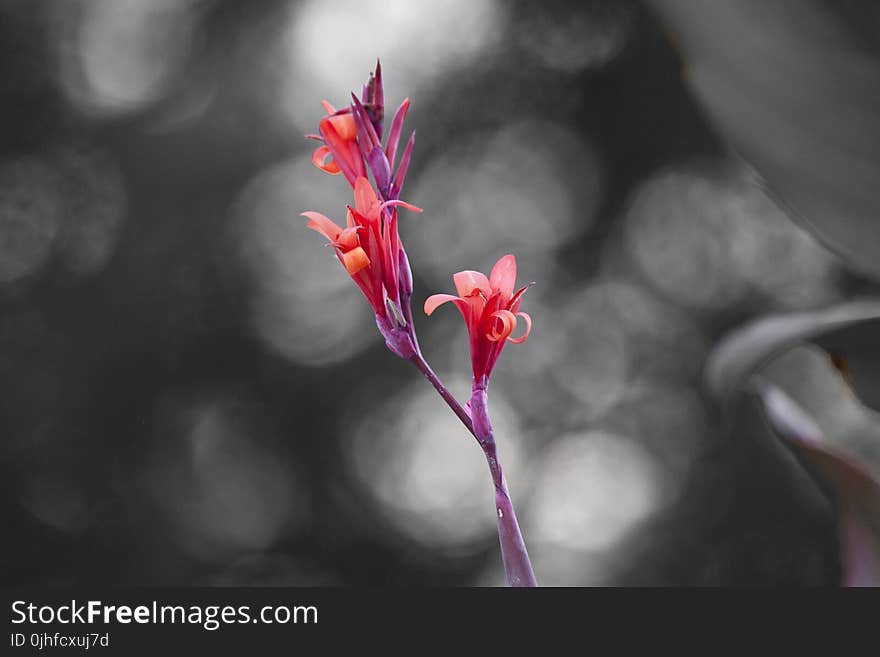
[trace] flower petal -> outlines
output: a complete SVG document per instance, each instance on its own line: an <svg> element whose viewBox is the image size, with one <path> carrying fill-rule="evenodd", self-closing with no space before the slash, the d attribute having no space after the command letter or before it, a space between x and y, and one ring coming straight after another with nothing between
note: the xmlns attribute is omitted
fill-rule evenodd
<svg viewBox="0 0 880 657"><path fill-rule="evenodd" d="M413 131L407 143L393 180L392 185L392 197L398 197L400 196L410 163L416 135L415 131Z"/></svg>
<svg viewBox="0 0 880 657"><path fill-rule="evenodd" d="M391 182L391 171L390 166L381 147L375 147L370 151L363 154L370 171L371 171L377 188L382 194L388 194Z"/></svg>
<svg viewBox="0 0 880 657"><path fill-rule="evenodd" d="M342 262L348 273L353 276L366 267L370 266L370 260L363 248L359 246L349 251L341 254Z"/></svg>
<svg viewBox="0 0 880 657"><path fill-rule="evenodd" d="M513 293L516 275L516 263L514 255L508 254L499 259L492 270L489 279L490 285L493 292L500 292L505 299L509 299Z"/></svg>
<svg viewBox="0 0 880 657"><path fill-rule="evenodd" d="M326 121L332 124L340 138L346 141L351 141L355 139L357 135L356 125L354 117L349 113L327 117Z"/></svg>
<svg viewBox="0 0 880 657"><path fill-rule="evenodd" d="M365 225L359 236L361 245L365 250L371 262L371 266L367 272L370 280L369 284L373 294L374 302L384 309L385 305L383 297L383 278L384 262L382 237L379 231L378 222L374 222L369 225ZM363 225L358 214L355 218L356 222Z"/></svg>
<svg viewBox="0 0 880 657"><path fill-rule="evenodd" d="M531 331L532 325L532 321L530 315L524 312L520 312L516 313L516 317L522 317L526 324L526 329L523 335L516 338L512 337L508 337L507 340L512 343L516 344L520 344L524 342L528 337Z"/></svg>
<svg viewBox="0 0 880 657"><path fill-rule="evenodd" d="M352 186L358 176L358 161L362 170L363 165L355 142L344 141L328 117L319 121L319 131L334 157L334 161ZM355 152L353 157L350 146L354 146Z"/></svg>
<svg viewBox="0 0 880 657"><path fill-rule="evenodd" d="M395 200L390 200L383 203L380 206L383 210L388 207L403 207L410 211L418 213L422 213L423 209L419 207L398 199L393 199Z"/></svg>
<svg viewBox="0 0 880 657"><path fill-rule="evenodd" d="M488 298L491 294L490 283L486 276L481 272L469 270L454 273L453 279L458 295L463 298L474 295L476 293L482 293L484 297Z"/></svg>
<svg viewBox="0 0 880 657"><path fill-rule="evenodd" d="M385 151L390 167L393 169L396 158L397 151L404 120L410 104L410 99L406 97L397 110L393 118L389 132Z"/></svg>
<svg viewBox="0 0 880 657"><path fill-rule="evenodd" d="M532 282L517 290L511 298L509 304L508 309L515 313L517 312L522 295L532 286L536 283Z"/></svg>
<svg viewBox="0 0 880 657"><path fill-rule="evenodd" d="M343 229L338 236L334 244L336 246L344 251L348 251L359 246L358 232L362 228L359 226L354 226Z"/></svg>
<svg viewBox="0 0 880 657"><path fill-rule="evenodd" d="M369 117L361 101L352 92L352 112L351 117L354 123L356 136L364 148L365 152L369 152L377 148L381 149L381 143Z"/></svg>
<svg viewBox="0 0 880 657"><path fill-rule="evenodd" d="M390 300L397 301L399 297L399 284L398 271L399 261L396 222L397 222L396 214L387 219L381 227L380 235L381 249L383 257L383 268L384 286Z"/></svg>
<svg viewBox="0 0 880 657"><path fill-rule="evenodd" d="M329 116L336 113L335 107L326 100L322 100L321 103L324 109Z"/></svg>
<svg viewBox="0 0 880 657"><path fill-rule="evenodd" d="M320 233L333 243L335 243L343 229L330 219L324 215L320 213L312 211L307 211L300 214L310 219L305 226Z"/></svg>
<svg viewBox="0 0 880 657"><path fill-rule="evenodd" d="M355 203L355 207L358 213L369 219L374 220L378 218L380 210L380 204L376 194L368 180L364 177L358 177L355 182L354 191Z"/></svg>
<svg viewBox="0 0 880 657"><path fill-rule="evenodd" d="M435 294L427 298L424 305L424 313L429 316L441 305L448 302L454 302L460 311L464 314L466 305L462 299L453 295L447 294Z"/></svg>
<svg viewBox="0 0 880 657"><path fill-rule="evenodd" d="M340 169L335 160L326 161L328 156L330 155L330 148L325 145L319 147L313 152L311 160L314 166L328 174L335 175L340 173Z"/></svg>
<svg viewBox="0 0 880 657"><path fill-rule="evenodd" d="M491 330L487 332L486 337L490 342L499 342L505 340L513 331L516 325L516 316L508 310L499 310L491 314L492 322Z"/></svg>

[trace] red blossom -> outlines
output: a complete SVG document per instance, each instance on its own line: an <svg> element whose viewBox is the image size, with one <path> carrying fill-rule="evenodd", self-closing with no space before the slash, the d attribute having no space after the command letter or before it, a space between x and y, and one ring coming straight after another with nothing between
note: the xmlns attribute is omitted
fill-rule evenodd
<svg viewBox="0 0 880 657"><path fill-rule="evenodd" d="M521 297L529 286L525 286L514 292L516 273L516 262L513 255L504 255L494 266L488 279L483 273L467 270L456 273L453 277L458 296L447 294L434 294L425 301L424 310L430 316L438 306L450 301L456 305L465 321L469 334L474 380L478 381L489 376L506 342L523 343L529 336L532 324L531 318L527 313L519 311ZM525 321L525 332L520 337L511 337L517 326L517 317Z"/></svg>
<svg viewBox="0 0 880 657"><path fill-rule="evenodd" d="M319 136L312 136L321 140L325 143L313 152L312 161L315 166L328 173L333 174L343 173L349 183L353 186L357 178L366 176L366 169L357 142L357 129L354 117L349 107L338 111L328 102L323 100L322 104L327 112L327 116L319 121Z"/></svg>
<svg viewBox="0 0 880 657"><path fill-rule="evenodd" d="M319 121L318 133L306 136L324 143L313 152L312 161L315 166L329 174L343 174L353 188L358 177L367 177L367 170L372 174L379 197L386 201L399 198L409 166L415 138L414 131L410 136L396 170L397 152L405 118L410 104L409 98L405 98L395 113L383 146L384 91L379 63L363 90L361 98L351 94L351 105L338 110L326 100L321 102L328 115Z"/></svg>
<svg viewBox="0 0 880 657"><path fill-rule="evenodd" d="M385 317L389 311L386 299L394 303L392 313L399 311L401 247L397 229L397 205L421 213L421 209L399 200L380 202L375 191L366 178L361 176L356 179L354 185L354 207L347 206L346 228L343 228L321 213L310 211L301 213L308 219L306 226L320 233L328 239L340 261L372 306L376 314Z"/></svg>

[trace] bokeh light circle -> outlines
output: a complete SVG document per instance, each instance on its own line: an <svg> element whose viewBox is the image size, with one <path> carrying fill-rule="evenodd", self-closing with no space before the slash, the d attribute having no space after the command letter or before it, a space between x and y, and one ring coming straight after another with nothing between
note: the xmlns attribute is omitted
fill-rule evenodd
<svg viewBox="0 0 880 657"><path fill-rule="evenodd" d="M48 164L37 158L33 157L0 163L0 283L13 281L37 272L50 258L54 240L64 219L63 181L59 173Z"/></svg>
<svg viewBox="0 0 880 657"><path fill-rule="evenodd" d="M308 512L308 504L291 463L278 452L279 442L260 405L242 402L229 395L170 393L159 405L154 422L155 431L147 464L142 476L146 493L154 502L177 545L192 556L205 561L224 561L232 557L270 548L284 533L300 525Z"/></svg>
<svg viewBox="0 0 880 657"><path fill-rule="evenodd" d="M649 517L662 501L664 484L662 472L651 455L637 443L625 437L597 431L562 436L553 443L543 459L536 481L528 515L528 532L533 542L544 542L572 550L606 550L612 548L630 530Z"/></svg>
<svg viewBox="0 0 880 657"><path fill-rule="evenodd" d="M52 5L54 46L56 52L59 84L74 107L85 114L103 117L121 116L147 107L167 94L181 73L194 46L198 33L197 0L73 0Z"/></svg>
<svg viewBox="0 0 880 657"><path fill-rule="evenodd" d="M394 97L395 90L404 90L411 96L453 67L464 64L491 50L501 37L505 18L503 3L493 0L446 0L430 3L414 3L407 0L339 0L332 2L305 0L292 10L285 40L288 60L280 86L282 108L300 131L311 130L321 109L315 100L310 103L303 100L325 98L337 105L349 103L348 91L359 92L372 66L378 57L390 79L388 104L398 103L403 99Z"/></svg>
<svg viewBox="0 0 880 657"><path fill-rule="evenodd" d="M446 284L452 272L464 269L489 271L500 255L511 252L519 257L550 260L550 252L591 226L601 197L603 169L594 147L564 125L541 121L524 121L503 126L489 133L468 135L447 145L420 173L413 188L403 196L426 210L415 222L401 224L401 232L419 265L419 271L434 285ZM530 280L538 280L542 273L533 267L527 274Z"/></svg>

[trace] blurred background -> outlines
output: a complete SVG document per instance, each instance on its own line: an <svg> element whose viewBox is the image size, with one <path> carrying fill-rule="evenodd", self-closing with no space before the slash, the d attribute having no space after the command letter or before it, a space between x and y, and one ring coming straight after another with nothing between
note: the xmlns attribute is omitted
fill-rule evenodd
<svg viewBox="0 0 880 657"><path fill-rule="evenodd" d="M412 97L407 125L419 133L404 199L425 208L424 215L402 215L401 232L416 273L415 301L451 288L453 271L488 268L505 252L517 254L520 280L537 282L522 304L535 320L529 342L508 347L493 376L492 406L500 452L540 583L552 585L833 584L841 572L829 500L787 450L759 436L747 414L722 417L700 390L706 352L722 333L757 314L825 306L871 287L789 220L715 135L682 83L680 59L652 13L636 1L549 2L356 0L0 0L0 424L2 575L6 584L331 585L503 585L490 480L481 451L416 371L385 351L368 305L298 212L313 208L339 220L349 187L309 164L321 98L342 106L381 56L389 109ZM415 319L428 360L459 396L469 392L467 338L456 312Z"/></svg>

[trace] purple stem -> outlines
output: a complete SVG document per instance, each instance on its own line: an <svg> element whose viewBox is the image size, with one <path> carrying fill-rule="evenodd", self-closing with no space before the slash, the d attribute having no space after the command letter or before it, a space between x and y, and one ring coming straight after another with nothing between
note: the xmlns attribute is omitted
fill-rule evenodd
<svg viewBox="0 0 880 657"><path fill-rule="evenodd" d="M498 530L503 563L508 583L510 587L536 587L537 583L517 519L497 453L493 430L489 419L487 393L488 380L484 377L474 382L469 411L462 407L434 372L421 353L413 320L411 306L412 285L410 268L405 252L401 250L401 273L406 276L406 285L400 282L400 300L408 336L414 352L408 359L419 369L468 430L477 440L485 454L495 489ZM387 200L397 199L408 167L415 136L414 131L408 143L393 183L388 190L380 189L380 194ZM380 320L379 326L386 338L386 344L392 346ZM397 354L403 356L402 352L391 349Z"/></svg>
<svg viewBox="0 0 880 657"><path fill-rule="evenodd" d="M497 452L493 431L488 413L487 382L485 378L474 383L469 412L461 406L430 367L418 349L409 359L424 375L451 409L478 441L485 454L495 489L498 530L503 563L508 584L512 587L536 587L537 583L509 493Z"/></svg>
<svg viewBox="0 0 880 657"><path fill-rule="evenodd" d="M409 360L419 369L433 386L441 397L458 417L468 430L476 437L472 420L468 412L462 407L437 376L431 368L420 352L417 351Z"/></svg>
<svg viewBox="0 0 880 657"><path fill-rule="evenodd" d="M484 377L474 383L470 403L473 425L473 432L485 454L495 488L499 538L505 572L509 586L514 587L536 587L537 583L507 487L505 478L498 458L494 434L488 412L487 379Z"/></svg>

